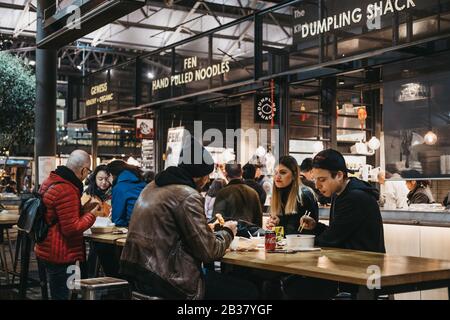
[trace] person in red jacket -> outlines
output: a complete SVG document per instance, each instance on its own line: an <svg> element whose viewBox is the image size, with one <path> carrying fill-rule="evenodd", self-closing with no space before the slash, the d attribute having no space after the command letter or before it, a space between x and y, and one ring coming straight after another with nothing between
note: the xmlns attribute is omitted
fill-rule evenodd
<svg viewBox="0 0 450 320"><path fill-rule="evenodd" d="M40 192L47 210L46 217L47 222L50 226L48 234L45 240L35 246L35 253L41 265L45 268L50 286L51 300L67 300L69 296L68 278L74 273L76 261L85 262L85 247L83 237L83 232L90 228L94 223L96 218L93 212L97 209L98 204L91 202L81 205L81 197L83 189L82 181L90 174L91 159L88 153L81 150L74 150L69 157L66 166L58 166L41 185Z"/></svg>

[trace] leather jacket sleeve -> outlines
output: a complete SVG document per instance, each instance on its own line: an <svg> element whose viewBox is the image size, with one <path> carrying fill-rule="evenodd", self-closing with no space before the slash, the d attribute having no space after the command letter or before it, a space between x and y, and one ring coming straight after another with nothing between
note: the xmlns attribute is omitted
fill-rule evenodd
<svg viewBox="0 0 450 320"><path fill-rule="evenodd" d="M233 239L232 235L228 231L224 230L213 232L208 225L204 211L203 199L200 194L193 194L189 196L181 203L180 210L174 210L175 219L185 244L192 255L203 262L207 263L222 258Z"/></svg>

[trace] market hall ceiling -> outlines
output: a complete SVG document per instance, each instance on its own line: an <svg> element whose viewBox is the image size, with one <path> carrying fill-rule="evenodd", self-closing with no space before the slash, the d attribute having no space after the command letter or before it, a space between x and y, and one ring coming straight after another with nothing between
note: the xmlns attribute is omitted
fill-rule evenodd
<svg viewBox="0 0 450 320"><path fill-rule="evenodd" d="M88 72L93 72L106 66L123 62L144 52L151 51L211 29L248 15L257 10L268 8L282 1L230 0L209 0L205 1L185 0L166 1L147 1L145 6L102 27L81 38L75 43L59 49L60 65L64 70L63 74L78 74ZM34 60L36 25L36 0L1 0L0 5L0 34L14 42L6 48L29 60ZM217 35L217 40L226 43L220 47L228 47L241 38L242 43L254 41L251 36L239 37L245 31L237 28L227 34ZM56 13L62 12L73 4L75 0L64 0L59 2ZM275 26L280 23L284 24L286 19L279 15L274 15L270 23ZM197 48L200 52L205 48Z"/></svg>
<svg viewBox="0 0 450 320"><path fill-rule="evenodd" d="M147 1L143 7L106 25L86 35L80 40L96 46L101 44L126 47L136 49L150 51L156 49L219 26L253 13L254 11L270 7L281 1L233 0L229 1L217 0L210 0L202 1L188 0L166 1ZM0 32L11 34L16 37L22 35L35 36L36 28L36 0L1 0L0 5ZM71 6L76 0L61 1L55 15ZM86 3L92 2L97 0L91 0Z"/></svg>

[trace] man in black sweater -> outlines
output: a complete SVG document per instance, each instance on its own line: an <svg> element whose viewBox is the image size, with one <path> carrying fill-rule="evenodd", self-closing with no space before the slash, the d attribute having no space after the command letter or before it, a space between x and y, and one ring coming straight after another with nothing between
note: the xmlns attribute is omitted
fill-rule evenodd
<svg viewBox="0 0 450 320"><path fill-rule="evenodd" d="M313 160L313 175L316 181L316 187L323 195L332 199L330 214L329 227L309 217L302 217L301 222L306 230L313 230L316 235L316 244L320 246L341 248L385 253L383 226L381 215L377 201L379 197L378 190L367 183L358 179L348 177L349 171L346 166L344 157L337 151L329 149L318 153Z"/></svg>
<svg viewBox="0 0 450 320"><path fill-rule="evenodd" d="M346 166L344 157L337 151L329 149L320 152L313 158L313 176L316 182L317 189L326 197L331 197L331 202L329 227L308 216L303 216L299 222L308 230L313 230L316 236L316 245L323 247L331 247L384 253L385 249L382 219L377 201L379 195L378 191L367 183L358 179L348 177L349 171ZM328 299L336 295L338 289L355 294L357 288L352 285L339 284L332 281L294 276L290 276L282 280L285 294L289 299Z"/></svg>

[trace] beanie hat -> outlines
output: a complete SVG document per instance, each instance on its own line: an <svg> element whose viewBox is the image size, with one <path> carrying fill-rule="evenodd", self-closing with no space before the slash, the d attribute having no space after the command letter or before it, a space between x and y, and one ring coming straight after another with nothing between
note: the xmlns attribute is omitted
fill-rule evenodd
<svg viewBox="0 0 450 320"><path fill-rule="evenodd" d="M180 154L180 158L179 162L178 167L183 169L193 178L206 176L213 172L214 168L214 161L210 153L204 148L202 144L193 137L189 135L183 140L183 146Z"/></svg>

